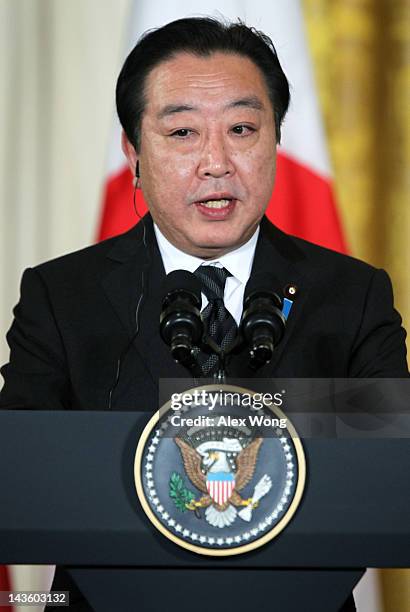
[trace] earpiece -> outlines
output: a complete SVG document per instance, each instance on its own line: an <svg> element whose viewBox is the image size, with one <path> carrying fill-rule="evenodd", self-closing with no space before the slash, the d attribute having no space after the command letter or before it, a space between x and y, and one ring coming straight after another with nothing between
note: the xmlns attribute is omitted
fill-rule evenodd
<svg viewBox="0 0 410 612"><path fill-rule="evenodd" d="M140 177L139 166L139 160L137 160L135 170L135 175L132 182L135 189L139 188L139 181Z"/></svg>

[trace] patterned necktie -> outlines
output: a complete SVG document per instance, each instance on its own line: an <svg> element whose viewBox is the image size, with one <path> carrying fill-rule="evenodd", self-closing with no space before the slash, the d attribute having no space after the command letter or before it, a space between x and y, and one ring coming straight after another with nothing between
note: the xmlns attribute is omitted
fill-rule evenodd
<svg viewBox="0 0 410 612"><path fill-rule="evenodd" d="M227 349L233 341L237 332L237 325L233 317L225 307L223 300L225 285L227 277L232 275L226 269L214 266L201 266L194 272L201 282L203 292L208 299L208 304L202 312L202 316L204 320L206 332L221 349ZM215 371L218 363L218 357L214 354L209 355L204 353L199 353L197 356L198 361L205 376L209 375Z"/></svg>

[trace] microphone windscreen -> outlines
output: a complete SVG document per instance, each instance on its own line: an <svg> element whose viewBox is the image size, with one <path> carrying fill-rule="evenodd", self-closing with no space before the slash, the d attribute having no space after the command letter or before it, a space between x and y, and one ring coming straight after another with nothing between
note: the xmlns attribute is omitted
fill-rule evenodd
<svg viewBox="0 0 410 612"><path fill-rule="evenodd" d="M161 293L163 300L168 298L169 295L176 292L183 292L188 293L195 297L197 302L201 305L201 284L198 278L192 273L185 270L175 270L168 274L162 284L162 289Z"/></svg>

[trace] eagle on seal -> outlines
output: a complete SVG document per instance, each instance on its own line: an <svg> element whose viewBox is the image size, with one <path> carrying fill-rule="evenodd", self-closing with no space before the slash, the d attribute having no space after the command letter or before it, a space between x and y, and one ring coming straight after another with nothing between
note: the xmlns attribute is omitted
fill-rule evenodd
<svg viewBox="0 0 410 612"><path fill-rule="evenodd" d="M251 480L253 476L259 451L263 440L258 437L243 448L237 439L225 438L221 441L206 442L195 449L183 439L176 437L175 441L180 449L186 473L193 485L204 494L198 501L194 500L186 504L187 509L197 512L199 508L205 508L205 518L213 526L222 528L230 525L235 521L237 514L237 507L246 507L255 508L259 503L252 498L243 499L239 493ZM227 455L233 451L237 453L234 461L229 461Z"/></svg>

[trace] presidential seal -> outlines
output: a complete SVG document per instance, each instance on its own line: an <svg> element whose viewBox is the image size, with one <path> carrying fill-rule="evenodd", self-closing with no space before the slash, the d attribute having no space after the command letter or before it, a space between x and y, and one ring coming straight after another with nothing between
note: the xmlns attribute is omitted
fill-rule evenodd
<svg viewBox="0 0 410 612"><path fill-rule="evenodd" d="M252 401L256 395L253 391L226 385L210 385L185 392L178 407L170 401L149 421L138 443L134 468L137 493L142 506L149 519L164 535L177 544L196 553L218 556L225 556L243 553L265 544L284 529L293 516L302 497L306 472L303 448L294 428L281 410L276 406Z"/></svg>

